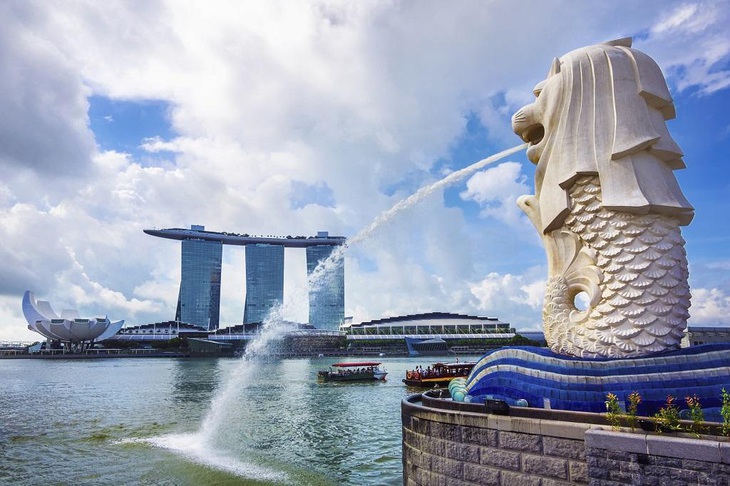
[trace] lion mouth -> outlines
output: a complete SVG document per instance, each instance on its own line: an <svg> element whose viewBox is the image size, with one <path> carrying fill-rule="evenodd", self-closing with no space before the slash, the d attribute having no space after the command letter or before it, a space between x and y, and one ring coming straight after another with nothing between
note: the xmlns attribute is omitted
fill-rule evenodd
<svg viewBox="0 0 730 486"><path fill-rule="evenodd" d="M541 119L534 103L518 110L512 117L512 126L513 130L522 140L528 144L527 156L530 161L537 164L542 153L546 138L546 131L544 125L537 120Z"/></svg>
<svg viewBox="0 0 730 486"><path fill-rule="evenodd" d="M528 127L522 131L521 137L525 143L526 142L531 145L536 145L540 143L543 139L545 134L545 130L543 124L535 124Z"/></svg>
<svg viewBox="0 0 730 486"><path fill-rule="evenodd" d="M545 136L545 129L543 125L538 123L535 123L524 129L521 134L521 138L528 143L528 148L526 153L528 160L536 164L538 164L544 148L542 143Z"/></svg>

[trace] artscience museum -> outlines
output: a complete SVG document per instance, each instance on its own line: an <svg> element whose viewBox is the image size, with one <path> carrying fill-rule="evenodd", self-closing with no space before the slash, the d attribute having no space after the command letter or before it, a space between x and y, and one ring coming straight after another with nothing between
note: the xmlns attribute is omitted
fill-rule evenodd
<svg viewBox="0 0 730 486"><path fill-rule="evenodd" d="M124 320L112 322L106 317L81 318L76 310L63 310L60 315L56 314L47 301L36 301L31 291L26 291L23 298L23 313L28 323L28 328L53 341L57 341L69 345L81 345L99 342L112 337L123 327Z"/></svg>

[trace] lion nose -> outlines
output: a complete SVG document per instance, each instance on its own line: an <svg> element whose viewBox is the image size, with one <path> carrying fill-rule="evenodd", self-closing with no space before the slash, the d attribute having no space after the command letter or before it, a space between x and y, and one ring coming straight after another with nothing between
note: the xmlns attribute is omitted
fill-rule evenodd
<svg viewBox="0 0 730 486"><path fill-rule="evenodd" d="M527 128L535 124L534 111L534 104L524 106L513 115L511 120L513 131L525 141L523 135Z"/></svg>

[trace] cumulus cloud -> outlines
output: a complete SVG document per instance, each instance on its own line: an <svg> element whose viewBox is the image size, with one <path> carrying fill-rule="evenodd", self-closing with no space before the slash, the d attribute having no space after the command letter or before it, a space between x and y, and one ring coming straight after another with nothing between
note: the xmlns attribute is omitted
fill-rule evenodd
<svg viewBox="0 0 730 486"><path fill-rule="evenodd" d="M724 5L708 2L683 2L675 5L668 5L664 12L649 29L646 38L638 42L638 47L650 51L665 71L669 72L671 76L670 80L679 90L694 89L704 96L726 88L730 85L730 72L727 68L727 62L730 57L730 40L725 33L730 14Z"/></svg>
<svg viewBox="0 0 730 486"><path fill-rule="evenodd" d="M3 115L0 119L0 173L6 181L12 172L27 170L60 178L77 176L89 168L94 147L93 133L86 127L88 104L86 98L88 92L77 69L64 53L49 39L38 35L31 26L43 15L27 2L4 2L0 7L0 19L16 19L5 23L0 35L0 78L0 111Z"/></svg>
<svg viewBox="0 0 730 486"><path fill-rule="evenodd" d="M503 319L508 320L505 316L510 316L513 325L521 329L541 329L542 325L539 311L542 307L545 284L545 278L538 275L540 269L532 268L522 275L491 273L480 281L473 283L470 287L471 292L478 302L478 308L483 311L494 313L495 309L499 309Z"/></svg>
<svg viewBox="0 0 730 486"><path fill-rule="evenodd" d="M521 164L514 162L506 162L478 173L471 177L467 182L467 189L460 194L461 198L468 201L474 201L482 207L481 213L482 217L492 217L501 221L512 227L525 227L526 218L516 203L518 197L530 193L531 189L527 181L527 176L521 173L522 168Z"/></svg>
<svg viewBox="0 0 730 486"><path fill-rule="evenodd" d="M689 323L691 325L722 325L726 326L730 325L730 295L727 295L724 289L714 288L709 289L703 288L692 288L692 296L691 317Z"/></svg>
<svg viewBox="0 0 730 486"><path fill-rule="evenodd" d="M140 3L120 1L67 3L10 1L0 5L0 111L0 259L1 335L26 328L17 308L25 288L61 307L78 307L82 314L108 314L135 324L173 318L179 280L179 244L143 235L142 228L205 225L208 229L256 234L314 234L318 229L345 236L355 235L380 213L425 184L433 182L440 166L454 170L474 162L458 155L469 119L477 119L489 142L477 152L487 155L520 142L509 130L509 115L531 98L531 89L544 75L551 59L577 47L633 33L643 33L637 44L669 68L674 84L710 92L724 87L726 9L711 7L714 17L683 14L685 2L587 4L557 1L550 9L534 8L518 13L509 2L467 2L446 8L439 2L332 2L326 0L204 3L160 0ZM509 162L476 175L457 189L467 206L453 206L440 191L366 239L347 254L347 313L362 319L433 310L492 313L510 322L539 323L539 276L529 270L545 258L538 247L523 243L536 236L513 202L517 195L531 192L532 164ZM115 151L95 139L88 115L89 103L99 97L130 105L154 99L166 105L169 127L136 142L142 155ZM243 253L225 249L222 318L227 325L241 322L243 297ZM287 290L303 282L302 256L287 254ZM121 124L115 113L104 113L106 129ZM468 205L479 207L481 218L471 218Z"/></svg>

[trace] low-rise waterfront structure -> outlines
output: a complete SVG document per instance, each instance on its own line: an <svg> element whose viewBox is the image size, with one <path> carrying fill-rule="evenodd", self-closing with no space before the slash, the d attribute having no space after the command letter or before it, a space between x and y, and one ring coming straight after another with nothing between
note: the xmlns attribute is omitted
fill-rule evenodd
<svg viewBox="0 0 730 486"><path fill-rule="evenodd" d="M681 343L682 347L697 346L705 344L718 343L730 343L730 327L708 326L688 326L685 332Z"/></svg>
<svg viewBox="0 0 730 486"><path fill-rule="evenodd" d="M346 322L339 328L346 333L350 347L373 347L378 343L401 343L404 351L413 356L425 355L429 354L433 355L462 352L467 353L476 351L480 352L490 347L489 343L495 344L502 340L506 341L516 337L516 333L509 323L504 323L495 318L473 316L441 312L425 313L385 318L354 324Z"/></svg>
<svg viewBox="0 0 730 486"><path fill-rule="evenodd" d="M188 335L201 336L207 336L209 331L203 327L188 323L172 321L165 321L167 322L154 323L125 327L121 329L113 338L117 340L128 341L167 340Z"/></svg>
<svg viewBox="0 0 730 486"><path fill-rule="evenodd" d="M66 346L87 346L94 342L104 341L115 335L123 326L124 320L112 322L106 316L102 317L81 318L77 310L63 310L60 316L55 312L47 301L37 301L31 291L26 291L23 298L22 309L30 330L35 331L51 341L55 341Z"/></svg>
<svg viewBox="0 0 730 486"><path fill-rule="evenodd" d="M441 312L427 313L401 316L379 319L355 324L345 323L341 327L353 340L382 339L401 337L432 339L438 338L447 339L508 338L515 336L515 330L507 323L501 322L497 318L481 317Z"/></svg>

